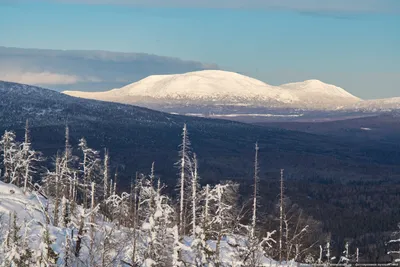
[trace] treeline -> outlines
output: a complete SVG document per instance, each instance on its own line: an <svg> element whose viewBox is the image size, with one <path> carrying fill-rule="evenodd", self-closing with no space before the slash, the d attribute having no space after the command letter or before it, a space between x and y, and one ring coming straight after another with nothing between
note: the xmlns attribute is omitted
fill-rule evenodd
<svg viewBox="0 0 400 267"><path fill-rule="evenodd" d="M0 141L2 160L2 181L21 187L24 193L38 192L47 200L41 210L45 219L40 228L40 246L33 247L30 241L29 226L25 224L22 236L16 213L8 215L0 258L5 266L206 266L264 266L270 258L280 262L295 261L313 263L359 261L359 249L351 249L348 243L344 244L344 252L336 258L332 255L329 234L323 233L321 223L306 214L285 195L283 169L280 178L280 192L275 210L267 214L260 213L258 143L255 147L252 196L247 201L239 193L239 184L229 181L224 181L218 184L201 186L196 155L191 149L187 128L183 127L182 142L179 148L179 160L176 165L179 171L175 199L165 194L165 187L157 176L155 162L150 167L149 175L136 173L133 177L127 192L118 187L118 170L111 171L108 149L101 153L89 147L85 139L80 139L77 149L81 155L75 155L70 142L68 125L65 131L65 148L52 159L53 167L47 170L42 167L44 160L39 152L34 151L30 142L29 126L27 121L24 142L18 143L14 132L6 131ZM33 177L40 177L37 182Z"/></svg>

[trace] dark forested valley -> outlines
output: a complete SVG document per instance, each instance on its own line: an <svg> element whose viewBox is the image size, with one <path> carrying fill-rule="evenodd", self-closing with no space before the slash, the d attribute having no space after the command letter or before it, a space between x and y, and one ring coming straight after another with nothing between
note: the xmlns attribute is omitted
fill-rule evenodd
<svg viewBox="0 0 400 267"><path fill-rule="evenodd" d="M108 147L111 161L110 168L114 173L117 169L120 182L119 190L128 190L130 182L136 172L149 173L153 161L157 175L167 184L167 190L174 196L178 170L175 163L179 160L178 151L181 140L182 127L186 122L193 150L197 153L200 180L201 184L215 184L224 180L231 180L240 184L243 198L252 195L254 157L254 143L259 143L260 195L264 217L273 212L278 200L280 171L284 168L285 180L285 194L307 214L320 221L324 236L331 236L333 250L339 254L347 241L360 250L370 262L391 260L386 255L386 242L400 221L400 212L397 206L400 200L400 144L391 130L390 140L383 138L351 138L352 134L329 134L319 131L306 131L300 128L280 127L276 125L252 125L228 121L179 116L126 105L74 98L50 90L0 81L0 131L14 130L21 142L24 135L25 121L29 120L32 144L35 150L43 152L49 166L53 156L64 148L65 126L70 128L70 143L76 150L80 138L85 137L89 145L100 151ZM376 125L388 118L396 122L400 121L396 114L373 118Z"/></svg>

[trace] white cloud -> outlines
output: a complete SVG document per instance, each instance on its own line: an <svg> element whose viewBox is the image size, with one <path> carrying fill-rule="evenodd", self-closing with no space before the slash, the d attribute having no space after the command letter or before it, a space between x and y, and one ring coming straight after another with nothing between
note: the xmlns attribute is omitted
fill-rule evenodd
<svg viewBox="0 0 400 267"><path fill-rule="evenodd" d="M100 82L101 79L94 77L81 78L75 75L71 75L55 73L44 71L46 72L7 72L3 70L0 73L0 80L4 80L7 81L27 84L38 85L61 85L74 84L78 82L86 82L84 81L93 82Z"/></svg>

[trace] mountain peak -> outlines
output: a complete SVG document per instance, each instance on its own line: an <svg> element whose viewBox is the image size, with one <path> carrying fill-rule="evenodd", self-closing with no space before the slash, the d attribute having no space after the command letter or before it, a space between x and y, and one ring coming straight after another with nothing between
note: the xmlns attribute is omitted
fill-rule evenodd
<svg viewBox="0 0 400 267"><path fill-rule="evenodd" d="M310 80L306 80L303 82L311 85L325 85L327 84L317 79L308 79Z"/></svg>
<svg viewBox="0 0 400 267"><path fill-rule="evenodd" d="M309 97L311 96L319 98L319 99L328 97L337 98L342 98L350 101L356 102L361 100L361 99L351 94L342 88L331 84L325 83L319 80L315 79L309 79L311 80L306 80L302 82L297 82L285 84L279 86L288 90L292 90L296 91L301 94L305 97Z"/></svg>

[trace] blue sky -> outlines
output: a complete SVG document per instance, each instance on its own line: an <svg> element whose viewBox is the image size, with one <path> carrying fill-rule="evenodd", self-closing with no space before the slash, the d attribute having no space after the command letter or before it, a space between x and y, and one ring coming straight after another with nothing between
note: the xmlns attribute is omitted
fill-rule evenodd
<svg viewBox="0 0 400 267"><path fill-rule="evenodd" d="M245 2L237 0L193 1L171 0L151 0L147 2L120 0L52 1L48 2L30 1L8 1L0 0L0 46L29 48L101 50L125 52L141 52L217 64L220 68L240 72L257 78L271 84L277 84L314 78L340 86L360 97L369 98L400 96L400 1L382 0L378 1L370 0L335 1L293 0L249 0Z"/></svg>

